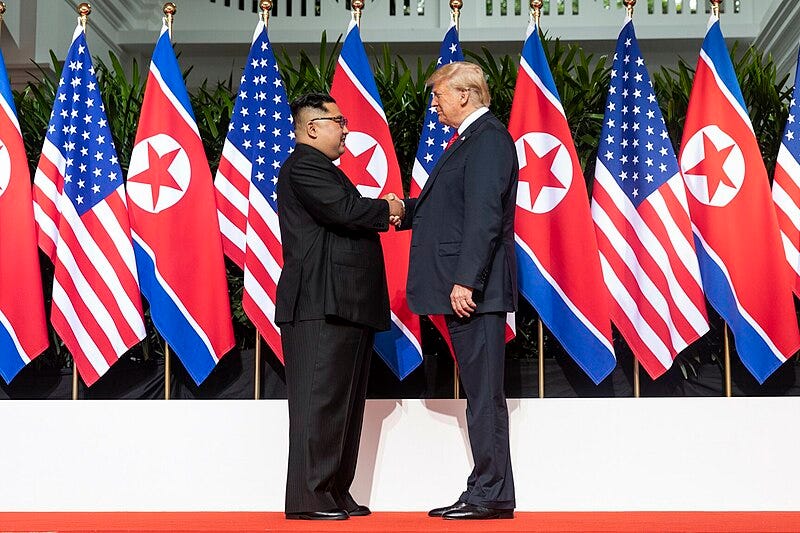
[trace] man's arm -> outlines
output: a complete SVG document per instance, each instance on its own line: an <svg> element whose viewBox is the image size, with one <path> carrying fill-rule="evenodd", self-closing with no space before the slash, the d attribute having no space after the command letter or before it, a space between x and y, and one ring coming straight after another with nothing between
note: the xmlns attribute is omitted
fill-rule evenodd
<svg viewBox="0 0 800 533"><path fill-rule="evenodd" d="M488 129L475 138L465 168L464 191L464 217L462 225L462 244L454 279L455 284L476 290L483 290L485 281L484 272L490 265L496 243L501 234L503 211L503 195L507 188L514 164L514 147L500 130ZM494 154L486 158L485 154Z"/></svg>
<svg viewBox="0 0 800 533"><path fill-rule="evenodd" d="M407 230L411 229L416 207L417 202L417 198L408 198L402 200L404 207L404 215L401 217L400 224L396 226L396 230Z"/></svg>
<svg viewBox="0 0 800 533"><path fill-rule="evenodd" d="M290 174L291 186L298 199L308 211L320 224L358 231L387 231L389 226L389 218L393 210L399 212L399 207L389 205L393 202L381 199L364 198L347 189L340 183L337 175L312 159L303 159L295 163Z"/></svg>

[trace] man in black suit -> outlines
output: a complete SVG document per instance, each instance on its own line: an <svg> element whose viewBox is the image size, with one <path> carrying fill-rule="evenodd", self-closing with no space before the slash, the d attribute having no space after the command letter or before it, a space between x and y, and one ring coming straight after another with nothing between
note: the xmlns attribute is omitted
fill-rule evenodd
<svg viewBox="0 0 800 533"><path fill-rule="evenodd" d="M505 328L507 312L515 311L517 298L514 218L518 177L518 163L514 143L506 128L488 110L490 98L483 72L476 64L457 62L438 69L428 80L440 122L457 130L457 134L432 171L418 198L405 200L406 212L400 229L413 228L407 289L409 308L417 314L445 315L467 401L467 421L474 468L467 481L467 487L454 505L432 510L428 515L454 519L513 518L515 498L509 446L508 415L504 392Z"/></svg>
<svg viewBox="0 0 800 533"><path fill-rule="evenodd" d="M287 518L340 520L370 514L370 509L355 502L349 491L355 473L365 402L367 381L375 331L386 330L390 324L389 302L382 249L378 232L388 230L390 216L401 216L405 207L398 199L363 199L346 175L332 163L344 153L347 121L332 98L326 94L308 94L291 103L297 145L280 170L277 186L278 215L282 240L284 264L277 288L276 321L280 326L285 363L290 426L288 467L285 510Z"/></svg>

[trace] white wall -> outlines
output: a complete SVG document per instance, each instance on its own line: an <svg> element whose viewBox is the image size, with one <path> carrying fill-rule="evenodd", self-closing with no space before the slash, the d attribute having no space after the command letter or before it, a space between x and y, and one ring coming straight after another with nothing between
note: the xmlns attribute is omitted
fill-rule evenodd
<svg viewBox="0 0 800 533"><path fill-rule="evenodd" d="M518 509L527 511L716 510L799 510L796 490L800 464L794 452L800 437L799 398L669 398L661 399L585 399L509 400ZM285 400L256 401L0 401L0 473L0 511L282 511L287 449L287 418ZM455 501L470 470L463 401L455 400L369 400L354 495L375 510L419 511Z"/></svg>

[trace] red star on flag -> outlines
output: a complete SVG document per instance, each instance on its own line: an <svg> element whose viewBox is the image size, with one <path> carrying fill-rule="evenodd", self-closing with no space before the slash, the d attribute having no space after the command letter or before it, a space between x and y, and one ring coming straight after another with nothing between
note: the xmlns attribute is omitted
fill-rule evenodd
<svg viewBox="0 0 800 533"><path fill-rule="evenodd" d="M342 154L340 161L340 167L344 169L355 186L362 185L381 188L381 186L368 170L367 167L378 145L374 145L357 156L348 149Z"/></svg>
<svg viewBox="0 0 800 533"><path fill-rule="evenodd" d="M706 176L708 192L708 200L711 201L715 195L721 183L732 188L736 187L734 183L729 179L723 168L723 166L735 145L718 150L713 143L705 133L703 133L704 158L691 169L687 170L686 174L702 176Z"/></svg>
<svg viewBox="0 0 800 533"><path fill-rule="evenodd" d="M542 157L539 157L532 148L529 143L523 141L525 151L526 165L520 171L520 180L527 181L530 185L530 191L531 205L533 205L544 187L549 187L561 189L566 188L552 171L552 167L560 145L554 147Z"/></svg>
<svg viewBox="0 0 800 533"><path fill-rule="evenodd" d="M153 206L155 208L157 204L160 193L162 187L168 187L180 191L184 190L180 186L174 179L169 171L170 166L177 156L181 149L176 149L160 157L156 151L149 142L148 144L148 169L129 179L128 181L142 183L150 185L152 194Z"/></svg>

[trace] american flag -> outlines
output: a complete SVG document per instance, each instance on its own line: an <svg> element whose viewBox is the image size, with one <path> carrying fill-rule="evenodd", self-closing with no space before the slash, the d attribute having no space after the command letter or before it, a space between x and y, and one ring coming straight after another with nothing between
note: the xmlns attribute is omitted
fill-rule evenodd
<svg viewBox="0 0 800 533"><path fill-rule="evenodd" d="M449 126L440 123L435 108L431 106L432 94L428 100L428 107L425 116L419 144L412 172L412 180L410 186L410 193L411 197L417 197L421 191L436 163L456 131ZM456 25L452 23L442 42L436 68L458 61L464 60Z"/></svg>
<svg viewBox="0 0 800 533"><path fill-rule="evenodd" d="M439 122L437 112L431 104L433 95L428 98L428 105L424 120L417 152L412 170L412 179L410 185L410 197L417 197L427 181L428 177L457 131L449 126ZM460 44L458 31L454 22L446 33L441 44L436 68L458 61L463 61L464 57ZM431 315L429 318L445 340L452 354L454 354L452 344L444 317L440 315ZM507 342L515 337L515 326L514 313L508 313L507 317L506 338Z"/></svg>
<svg viewBox="0 0 800 533"><path fill-rule="evenodd" d="M772 190L772 197L777 209L778 220L785 254L793 275L793 285L795 293L800 295L800 126L800 83L796 83L790 104L789 113L778 154ZM795 79L800 79L800 54Z"/></svg>
<svg viewBox="0 0 800 533"><path fill-rule="evenodd" d="M592 199L592 215L595 225L604 278L612 297L612 320L650 376L656 378L671 366L676 354L709 330L697 257L693 244L685 190L676 158L636 38L632 21L627 19L617 41L597 161Z"/></svg>
<svg viewBox="0 0 800 533"><path fill-rule="evenodd" d="M34 183L34 207L40 248L50 257L55 266L51 314L51 322L71 354L85 383L91 386L125 352L145 337L145 331L121 168L119 164L83 29L79 24L66 58Z"/></svg>
<svg viewBox="0 0 800 533"><path fill-rule="evenodd" d="M277 215L276 192L277 176L283 162L293 150L295 136L286 93L264 23L259 21L248 57L215 181L218 214L225 254L244 270L243 309L276 355L283 360L279 328L274 324L276 288L283 264L281 241Z"/></svg>

